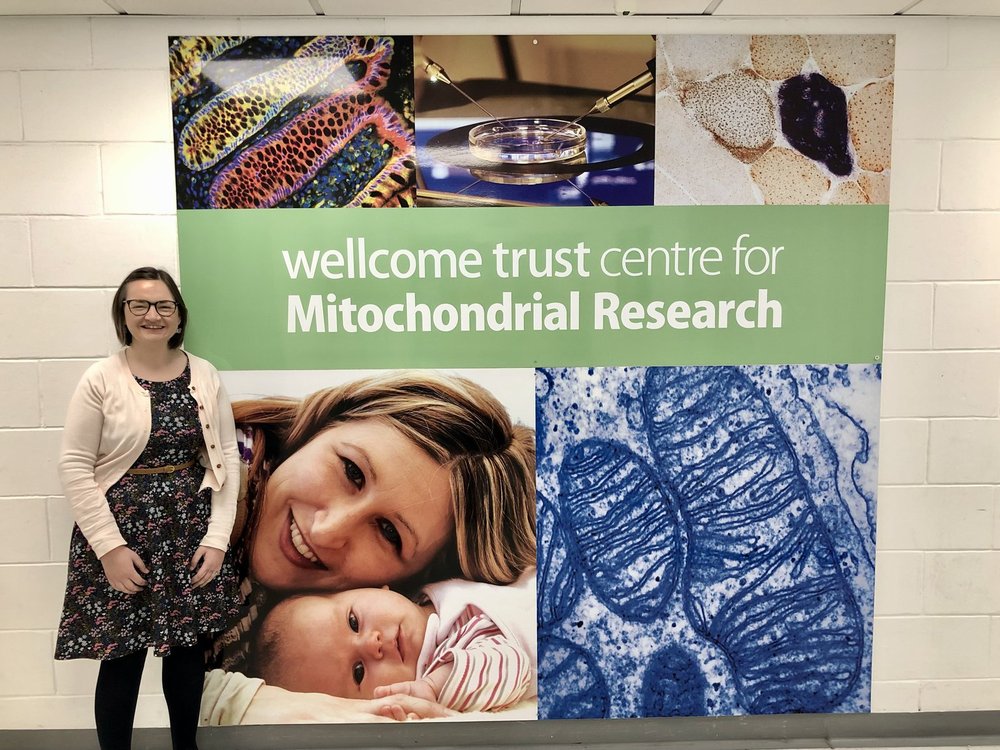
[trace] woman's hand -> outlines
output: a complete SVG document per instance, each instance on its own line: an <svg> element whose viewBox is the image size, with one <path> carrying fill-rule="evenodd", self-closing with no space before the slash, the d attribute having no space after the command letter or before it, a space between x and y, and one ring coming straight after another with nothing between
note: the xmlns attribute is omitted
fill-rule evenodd
<svg viewBox="0 0 1000 750"><path fill-rule="evenodd" d="M205 546L199 546L192 558L189 567L191 571L196 571L191 581L193 589L205 586L217 576L222 566L225 552L216 548Z"/></svg>
<svg viewBox="0 0 1000 750"><path fill-rule="evenodd" d="M143 561L137 553L127 546L119 546L106 553L100 560L109 584L117 591L131 595L139 592L146 586L146 580L142 577L149 572Z"/></svg>

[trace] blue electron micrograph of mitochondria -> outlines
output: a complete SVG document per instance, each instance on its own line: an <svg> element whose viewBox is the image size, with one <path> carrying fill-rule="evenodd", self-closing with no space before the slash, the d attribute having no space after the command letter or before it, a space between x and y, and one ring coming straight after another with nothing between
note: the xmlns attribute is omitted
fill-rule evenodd
<svg viewBox="0 0 1000 750"><path fill-rule="evenodd" d="M870 705L880 365L796 365L790 366L565 368L536 370L538 525L539 718L602 718L869 711Z"/></svg>

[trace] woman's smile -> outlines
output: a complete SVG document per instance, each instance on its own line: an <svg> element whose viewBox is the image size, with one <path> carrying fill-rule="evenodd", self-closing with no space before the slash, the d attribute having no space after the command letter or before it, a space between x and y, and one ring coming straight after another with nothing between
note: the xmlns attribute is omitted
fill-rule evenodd
<svg viewBox="0 0 1000 750"><path fill-rule="evenodd" d="M292 513L289 513L289 533L287 538L290 544L290 550L286 545L282 544L283 549L291 562L302 567L314 567L322 569L327 569L303 537L302 533L297 524ZM281 542L285 541L284 535Z"/></svg>

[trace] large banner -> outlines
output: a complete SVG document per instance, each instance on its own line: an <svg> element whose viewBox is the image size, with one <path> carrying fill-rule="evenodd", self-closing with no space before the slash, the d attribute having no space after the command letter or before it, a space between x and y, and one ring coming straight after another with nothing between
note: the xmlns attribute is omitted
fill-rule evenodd
<svg viewBox="0 0 1000 750"><path fill-rule="evenodd" d="M875 505L894 56L892 36L666 36L520 37L180 37L170 43L181 282L193 319L188 346L220 367L234 399L246 474L232 550L243 575L244 613L213 647L202 715L214 723L368 720L374 714L431 716L436 705L481 719L632 717L869 711L875 551Z"/></svg>

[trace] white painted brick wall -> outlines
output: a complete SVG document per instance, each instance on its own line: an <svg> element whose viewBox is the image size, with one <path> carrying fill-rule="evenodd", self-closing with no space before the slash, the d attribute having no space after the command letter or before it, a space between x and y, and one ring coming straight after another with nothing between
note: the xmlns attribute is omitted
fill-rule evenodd
<svg viewBox="0 0 1000 750"><path fill-rule="evenodd" d="M158 143L112 143L101 147L102 166L101 173L104 189L104 213L109 214L175 214L175 195L172 147L168 142ZM163 98L169 98L168 90L163 90Z"/></svg>
<svg viewBox="0 0 1000 750"><path fill-rule="evenodd" d="M885 322L884 345L886 349L909 349L924 350L929 349L933 338L935 285L928 283L888 283L886 287L886 296L885 307L888 314ZM894 173L893 178L898 179Z"/></svg>
<svg viewBox="0 0 1000 750"><path fill-rule="evenodd" d="M1000 142L985 140L957 140L943 143L941 186L941 208L945 210L991 210L1000 204L1000 183L994 177L1000 165Z"/></svg>
<svg viewBox="0 0 1000 750"><path fill-rule="evenodd" d="M90 71L55 70L25 71L20 75L21 107L25 140L33 142L101 142L116 141L143 142L165 140L170 134L169 82L166 71L97 70Z"/></svg>
<svg viewBox="0 0 1000 750"><path fill-rule="evenodd" d="M1000 345L1000 44L1000 19L786 19L754 20L691 19L669 26L674 33L896 33L897 61L880 471L873 708L877 711L1000 709ZM125 271L143 262L177 270L165 51L169 33L474 33L477 24L458 18L402 21L124 18L3 18L0 28L0 375L0 542L0 728L91 726L95 664L86 661L56 664L51 657L72 522L55 477L54 467L65 404L82 369L116 346L108 318L111 291ZM495 20L497 33L646 33L668 30L664 21L536 18ZM140 727L165 724L156 661L151 660L137 714Z"/></svg>
<svg viewBox="0 0 1000 750"><path fill-rule="evenodd" d="M176 216L141 216L70 217L40 217L31 219L31 264L36 285L44 287L114 287L135 266L137 245L143 247L143 256L149 264L177 273ZM100 263L93 262L95 257L102 258Z"/></svg>
<svg viewBox="0 0 1000 750"><path fill-rule="evenodd" d="M12 143L0 145L0 214L27 215L94 215L100 213L101 207L100 159L98 146L89 144L71 144Z"/></svg>

